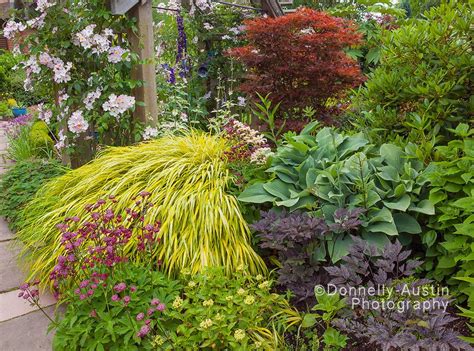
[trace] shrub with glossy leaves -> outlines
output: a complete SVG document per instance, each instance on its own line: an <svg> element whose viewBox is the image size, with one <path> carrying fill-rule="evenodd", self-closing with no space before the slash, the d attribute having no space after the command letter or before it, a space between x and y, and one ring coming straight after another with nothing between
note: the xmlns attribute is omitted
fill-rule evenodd
<svg viewBox="0 0 474 351"><path fill-rule="evenodd" d="M307 8L302 8L293 13L277 18L259 18L245 22L246 34L248 45L230 50L229 55L243 63L249 70L245 81L241 86L241 90L253 96L256 92L264 96L271 93L271 97L274 102L282 102L282 108L313 106L322 110L327 98L336 96L346 89L351 88L362 82L362 77L358 63L343 52L345 48L359 44L361 40L361 36L352 22Z"/></svg>

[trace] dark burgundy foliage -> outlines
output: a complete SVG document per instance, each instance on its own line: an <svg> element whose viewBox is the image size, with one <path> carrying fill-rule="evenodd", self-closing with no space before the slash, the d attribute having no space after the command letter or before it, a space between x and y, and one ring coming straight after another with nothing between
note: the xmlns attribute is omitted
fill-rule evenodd
<svg viewBox="0 0 474 351"><path fill-rule="evenodd" d="M402 350L473 350L468 344L458 338L458 334L450 328L450 324L457 319L443 311L435 301L445 303L450 302L443 296L430 296L402 295L398 294L394 298L398 301L405 304L405 308L399 310L395 308L367 309L360 308L350 309L350 314L345 318L335 319L332 323L337 329L359 340L366 340L368 348L387 351ZM411 252L402 250L402 245L398 242L387 244L382 251L359 238L353 237L354 243L347 256L342 259L343 263L338 266L324 268L332 278L330 282L339 288L346 287L375 287L379 286L392 287L399 292L406 288L410 291L417 287L429 285L430 280L413 278L415 270L423 263L417 260L409 259ZM357 297L351 293L346 297L348 305L352 305L353 299L377 299L382 300L383 296L376 297L363 295L363 291L359 290ZM414 304L416 300L429 302L426 309L416 308Z"/></svg>
<svg viewBox="0 0 474 351"><path fill-rule="evenodd" d="M292 291L298 302L314 298L313 290L315 285L324 283L327 275L321 267L325 264L325 260L319 261L314 256L315 250L325 245L324 239L327 234L337 232L349 232L357 228L361 223L357 218L363 211L359 209L351 210L339 209L334 214L335 223L328 223L322 218L315 218L304 212L285 212L277 213L273 211L262 212L260 221L253 225L252 229L256 231L260 240L260 247L275 252L282 267L278 270L278 283L283 287Z"/></svg>

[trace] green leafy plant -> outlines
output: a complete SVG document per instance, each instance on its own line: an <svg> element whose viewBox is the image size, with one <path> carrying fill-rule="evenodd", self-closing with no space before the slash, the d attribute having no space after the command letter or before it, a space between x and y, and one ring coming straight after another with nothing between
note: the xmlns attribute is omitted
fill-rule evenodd
<svg viewBox="0 0 474 351"><path fill-rule="evenodd" d="M329 294L323 290L319 291L320 286L316 286L315 291L315 295L318 303L312 308L312 312L304 314L298 331L297 341L295 349L299 350L300 336L301 331L303 331L303 339L307 339L307 343L311 350L339 350L343 348L347 345L347 337L331 326L331 322L336 318L337 313L346 308L346 301L337 294Z"/></svg>
<svg viewBox="0 0 474 351"><path fill-rule="evenodd" d="M20 213L26 205L34 196L39 188L47 181L52 178L56 177L65 173L67 169L61 165L57 160L31 159L15 163L2 177L0 185L0 215L6 218L11 229L17 230L21 227L20 220Z"/></svg>
<svg viewBox="0 0 474 351"><path fill-rule="evenodd" d="M257 93L258 98L260 99L260 103L256 102L254 104L256 108L252 110L253 114L257 117L260 122L263 122L265 127L269 130L264 132L263 133L266 137L276 145L278 142L279 137L285 126L285 119L278 128L276 122L276 117L281 101L274 106L272 106L272 102L269 98L270 94L263 96Z"/></svg>
<svg viewBox="0 0 474 351"><path fill-rule="evenodd" d="M8 118L13 116L13 114L11 109L7 101L0 101L0 118Z"/></svg>
<svg viewBox="0 0 474 351"><path fill-rule="evenodd" d="M393 31L386 31L383 40L381 64L370 75L364 87L359 91L354 103L354 124L374 140L381 143L401 137L422 146L425 159L429 160L434 144L445 143L454 135L449 131L459 123L466 120L472 110L473 102L471 97L472 83L472 55L470 26L473 20L472 5L465 2L457 1L443 4L426 12L423 19L413 20Z"/></svg>
<svg viewBox="0 0 474 351"><path fill-rule="evenodd" d="M40 156L52 156L54 148L54 144L53 140L49 134L50 132L48 126L45 122L41 121L35 121L32 125L29 131L29 138L36 154Z"/></svg>
<svg viewBox="0 0 474 351"><path fill-rule="evenodd" d="M196 132L183 136L169 136L133 147L109 148L93 161L49 182L42 187L35 198L23 211L25 227L17 234L25 245L25 262L31 264L31 275L36 276L45 284L57 258L62 252L60 241L55 225L71 213L83 218L86 206L100 196L116 195L117 201L116 211L121 211L135 202L136 193L146 189L151 193L150 201L158 205L147 213L147 219L159 219L162 224L160 235L162 243L153 254L154 258L163 260L163 269L170 274L177 274L182 268L189 268L193 272L201 271L205 266L223 266L228 274L241 264L246 265L251 273L262 273L266 271L264 263L250 246L250 231L240 211L237 199L227 192L231 178L224 155L229 148L226 138ZM128 251L134 252L133 246L126 246Z"/></svg>
<svg viewBox="0 0 474 351"><path fill-rule="evenodd" d="M254 276L246 274L242 269L235 271L231 278L225 276L225 271L221 268L212 268L194 276L185 274L182 282L187 284L182 295L175 298L171 311L168 315L180 322L176 331L161 336L163 344L159 350L181 349L186 350L224 350L228 349L237 350L270 350L282 349L284 342L282 335L288 324L286 312L291 309L284 297L270 292L272 282L260 275Z"/></svg>
<svg viewBox="0 0 474 351"><path fill-rule="evenodd" d="M427 262L426 267L429 271L428 276L440 281L444 280L451 285L453 290L461 293L461 301L468 298L469 307L474 308L474 289L473 285L474 265L474 170L474 130L466 124L459 124L456 129L449 131L458 137L449 142L447 146L440 146L436 148L435 153L439 161L431 164L425 173L430 189L430 200L435 206L436 214L430 217L428 225L430 229L422 233L422 240L426 247Z"/></svg>
<svg viewBox="0 0 474 351"><path fill-rule="evenodd" d="M413 234L419 234L422 230L417 218L419 214L434 214L434 208L427 196L424 186L426 180L421 177L421 171L425 168L419 160L409 160L406 151L394 144L385 144L374 148L362 134L344 135L331 128L325 128L318 132L316 136L311 136L311 124L299 135L287 135L286 145L279 147L272 159L272 166L266 170L273 176L270 181L257 183L245 189L239 197L239 201L251 203L271 203L275 206L293 211L300 209L315 211L318 216L323 216L328 222L334 222L333 216L337 208L361 208L366 211L362 219L361 233L363 237L382 246L392 236L398 236L406 244L410 242ZM346 253L351 241L350 237L336 241L337 248L332 260L336 261Z"/></svg>

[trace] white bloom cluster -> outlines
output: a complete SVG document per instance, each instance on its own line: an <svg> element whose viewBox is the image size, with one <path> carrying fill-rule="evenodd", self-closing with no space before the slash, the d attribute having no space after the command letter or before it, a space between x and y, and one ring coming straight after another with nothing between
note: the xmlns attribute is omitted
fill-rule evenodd
<svg viewBox="0 0 474 351"><path fill-rule="evenodd" d="M54 76L53 78L56 83L65 83L71 80L71 77L69 73L72 67L72 63L70 62L64 63L64 61L58 58L54 58L54 64L53 68Z"/></svg>
<svg viewBox="0 0 474 351"><path fill-rule="evenodd" d="M52 56L48 52L43 52L39 54L38 59L39 63L53 70L54 76L53 78L56 83L65 83L71 80L70 71L72 67L72 63L70 62L65 63L62 59ZM25 65L25 67L28 67L28 62L33 59L36 63L36 59L32 55ZM40 68L38 71L32 70L33 73L39 73Z"/></svg>
<svg viewBox="0 0 474 351"><path fill-rule="evenodd" d="M108 54L108 61L111 63L117 63L122 61L122 60L126 61L130 61L129 50L124 49L119 46L114 46L109 49Z"/></svg>
<svg viewBox="0 0 474 351"><path fill-rule="evenodd" d="M42 103L38 105L38 109L39 115L38 113L38 118L43 121L47 124L49 125L51 123L51 119L53 114L51 110L45 108L43 103L42 105Z"/></svg>
<svg viewBox="0 0 474 351"><path fill-rule="evenodd" d="M91 92L90 91L84 99L83 102L85 105L86 110L90 111L93 107L93 105L97 99L99 99L102 93L102 91L100 87L95 90L96 91Z"/></svg>
<svg viewBox="0 0 474 351"><path fill-rule="evenodd" d="M35 29L40 29L44 26L45 22L46 13L42 13L41 15L37 17L27 21L27 23L28 27Z"/></svg>
<svg viewBox="0 0 474 351"><path fill-rule="evenodd" d="M147 126L144 131L144 132L142 136L144 140L149 140L158 136L158 129L150 126Z"/></svg>
<svg viewBox="0 0 474 351"><path fill-rule="evenodd" d="M133 96L123 95L123 94L118 96L114 94L111 94L106 102L102 106L103 110L109 112L113 116L117 118L127 110L132 108L135 104L135 99Z"/></svg>
<svg viewBox="0 0 474 351"><path fill-rule="evenodd" d="M254 151L250 156L250 162L256 164L265 164L268 158L272 153L271 149L268 147L262 147L264 148L259 148Z"/></svg>
<svg viewBox="0 0 474 351"><path fill-rule="evenodd" d="M255 146L259 146L263 147L263 146L267 145L267 141L265 137L260 133L249 126L237 120L232 120L233 126L242 141L248 144L251 144Z"/></svg>
<svg viewBox="0 0 474 351"><path fill-rule="evenodd" d="M22 23L18 23L12 20L8 21L3 29L4 36L8 39L13 39L16 34L25 30L26 26Z"/></svg>
<svg viewBox="0 0 474 351"><path fill-rule="evenodd" d="M82 111L78 110L78 111L73 112L71 116L68 121L68 127L70 131L76 134L78 134L87 130L89 126L88 122L84 119Z"/></svg>
<svg viewBox="0 0 474 351"><path fill-rule="evenodd" d="M209 1L207 0L196 0L195 3L196 7L198 7L201 11L205 11L211 9L211 5Z"/></svg>
<svg viewBox="0 0 474 351"><path fill-rule="evenodd" d="M44 12L45 11L50 7L54 6L54 2L52 3L51 3L47 0L37 0L37 3L36 10L40 12Z"/></svg>
<svg viewBox="0 0 474 351"><path fill-rule="evenodd" d="M65 147L65 143L66 137L61 129L58 133L58 141L55 145L55 148L58 150L60 150L64 148Z"/></svg>
<svg viewBox="0 0 474 351"><path fill-rule="evenodd" d="M110 29L106 29L101 32L103 33L94 33L96 26L95 24L90 24L83 29L74 36L73 41L73 45L80 46L85 49L91 49L93 53L99 54L107 52L110 48L111 43L109 38L113 36L113 31Z"/></svg>

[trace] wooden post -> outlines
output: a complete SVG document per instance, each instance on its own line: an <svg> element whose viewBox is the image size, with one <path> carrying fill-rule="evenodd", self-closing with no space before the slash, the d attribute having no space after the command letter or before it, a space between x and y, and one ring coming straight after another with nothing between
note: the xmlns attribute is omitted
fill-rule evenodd
<svg viewBox="0 0 474 351"><path fill-rule="evenodd" d="M146 125L156 127L157 121L158 110L157 103L156 75L154 60L155 60L154 46L152 6L152 0L142 0L139 4L135 5L129 12L129 16L137 18L137 33L129 32L129 38L131 45L132 51L138 54L140 60L145 61L141 64L135 66L132 72L132 79L142 81L144 85L134 89L134 94L137 101L144 102L145 106L137 106L133 117L138 121L142 122Z"/></svg>

